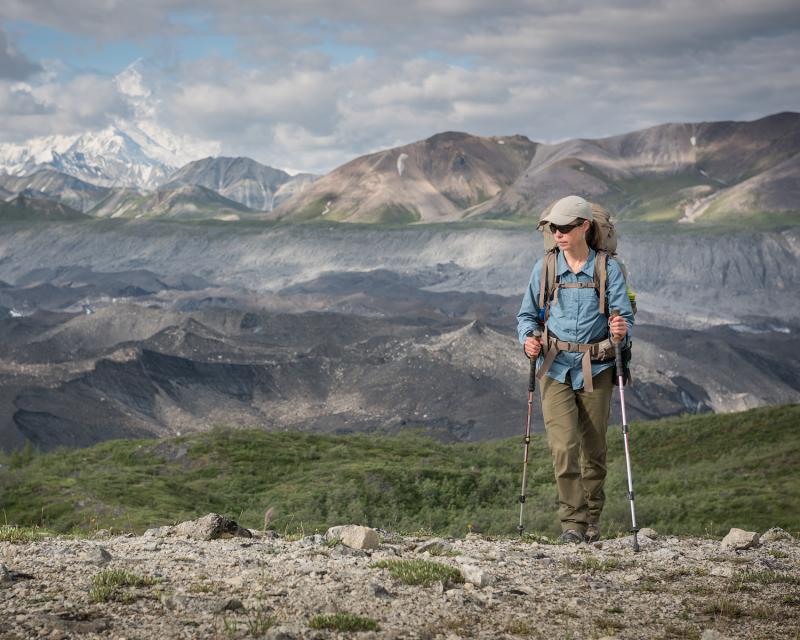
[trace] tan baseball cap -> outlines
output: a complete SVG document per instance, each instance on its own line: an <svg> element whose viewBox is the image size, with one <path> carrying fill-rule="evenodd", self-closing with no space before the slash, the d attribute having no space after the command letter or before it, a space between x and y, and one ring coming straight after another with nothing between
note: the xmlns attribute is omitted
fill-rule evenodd
<svg viewBox="0 0 800 640"><path fill-rule="evenodd" d="M540 226L546 223L552 223L558 225L567 225L572 223L579 219L593 221L593 216L590 203L580 196L575 195L571 195L561 199L554 203L540 220L539 224Z"/></svg>

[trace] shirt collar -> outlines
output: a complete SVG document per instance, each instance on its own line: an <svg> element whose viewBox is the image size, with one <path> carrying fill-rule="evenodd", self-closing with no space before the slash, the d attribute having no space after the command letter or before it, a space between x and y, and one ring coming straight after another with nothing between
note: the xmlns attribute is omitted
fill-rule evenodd
<svg viewBox="0 0 800 640"><path fill-rule="evenodd" d="M582 273L590 277L594 277L594 265L596 252L590 247L588 256L586 261L578 273ZM566 259L562 251L558 251L557 268L557 275L562 276L567 273L572 273L566 261Z"/></svg>

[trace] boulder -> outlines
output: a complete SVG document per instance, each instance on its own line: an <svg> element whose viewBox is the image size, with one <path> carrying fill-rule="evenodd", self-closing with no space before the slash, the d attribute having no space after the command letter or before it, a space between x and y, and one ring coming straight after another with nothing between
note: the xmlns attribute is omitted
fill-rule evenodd
<svg viewBox="0 0 800 640"><path fill-rule="evenodd" d="M343 544L354 549L362 549L366 550L379 548L380 542L377 532L373 529L368 527L356 525L344 525L332 527L325 533L325 539L329 541L338 540Z"/></svg>
<svg viewBox="0 0 800 640"><path fill-rule="evenodd" d="M778 541L792 541L795 539L787 532L779 527L772 527L759 537L763 541L771 542Z"/></svg>
<svg viewBox="0 0 800 640"><path fill-rule="evenodd" d="M724 550L742 550L752 548L758 546L759 542L759 537L758 533L745 531L737 528L732 528L729 532L723 539L721 545Z"/></svg>
<svg viewBox="0 0 800 640"><path fill-rule="evenodd" d="M639 535L644 536L652 540L658 539L658 534L653 528L646 527L639 530Z"/></svg>
<svg viewBox="0 0 800 640"><path fill-rule="evenodd" d="M234 521L217 514L210 513L201 518L194 520L181 523L172 528L172 534L178 536L183 536L198 540L212 540L221 538L240 537L250 538L252 535L249 530L241 527Z"/></svg>

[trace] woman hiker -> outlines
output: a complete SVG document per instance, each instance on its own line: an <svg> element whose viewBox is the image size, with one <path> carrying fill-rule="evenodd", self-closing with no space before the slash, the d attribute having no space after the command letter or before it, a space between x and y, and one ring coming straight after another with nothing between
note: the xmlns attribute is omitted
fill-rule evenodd
<svg viewBox="0 0 800 640"><path fill-rule="evenodd" d="M596 252L587 241L593 218L591 205L580 196L568 196L555 203L540 224L548 224L556 242L555 285L545 296L544 313L539 304L543 259L536 262L517 317L519 339L528 358L537 358L541 403L559 498L559 515L562 531L560 541L574 543L600 539L600 519L605 499L603 488L606 476L607 430L614 377L614 342L627 341L634 320L623 273L616 260L608 257L605 290L605 311L619 309L618 317L608 317L600 311L599 294L594 278Z"/></svg>

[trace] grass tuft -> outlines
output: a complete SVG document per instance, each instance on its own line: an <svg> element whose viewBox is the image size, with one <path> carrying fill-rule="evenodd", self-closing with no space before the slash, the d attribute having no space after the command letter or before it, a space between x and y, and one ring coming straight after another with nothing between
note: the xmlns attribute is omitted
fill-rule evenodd
<svg viewBox="0 0 800 640"><path fill-rule="evenodd" d="M428 586L437 582L450 583L463 583L464 579L460 571L450 566L427 560L414 559L416 560L383 560L369 564L373 568L387 568L392 577L407 585L417 585Z"/></svg>
<svg viewBox="0 0 800 640"><path fill-rule="evenodd" d="M309 627L313 629L346 632L373 631L379 630L378 622L374 619L353 614L347 613L337 613L335 614L322 614L314 616L309 622Z"/></svg>
<svg viewBox="0 0 800 640"><path fill-rule="evenodd" d="M606 572L622 568L625 566L621 561L615 558L611 558L601 559L594 556L590 556L581 559L569 557L563 560L564 564L573 571L587 572L592 574L600 572Z"/></svg>
<svg viewBox="0 0 800 640"><path fill-rule="evenodd" d="M53 533L39 527L35 526L28 527L24 526L4 525L0 525L0 542L23 543L35 542L54 535Z"/></svg>
<svg viewBox="0 0 800 640"><path fill-rule="evenodd" d="M107 570L95 575L92 579L92 585L89 591L89 598L91 602L107 602L111 601L130 602L136 598L131 593L124 591L122 587L141 587L153 585L157 582L154 578L142 576L123 570Z"/></svg>

